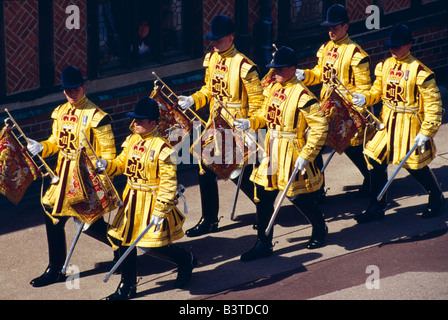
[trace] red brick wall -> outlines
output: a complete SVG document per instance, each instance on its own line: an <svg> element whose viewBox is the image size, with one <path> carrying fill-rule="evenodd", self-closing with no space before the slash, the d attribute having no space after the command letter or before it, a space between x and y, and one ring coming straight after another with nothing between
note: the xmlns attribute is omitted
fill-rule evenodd
<svg viewBox="0 0 448 320"><path fill-rule="evenodd" d="M222 1L210 0L203 0L203 16L204 20L203 27L203 33L204 35L210 32L210 25L212 20L216 15L223 14L229 16L230 19L234 20L234 0L226 0ZM207 40L204 40L204 51L206 52L211 51L212 47L211 46L211 42Z"/></svg>
<svg viewBox="0 0 448 320"><path fill-rule="evenodd" d="M38 47L38 0L31 0L27 1L3 1L5 28L5 44L7 87L7 94L12 94L39 88Z"/></svg>
<svg viewBox="0 0 448 320"><path fill-rule="evenodd" d="M74 65L81 69L85 77L86 74L87 66L87 31L86 0L54 0L54 4L53 8L54 14L54 51L55 73L55 80L57 85L61 83L60 79L62 70L68 65ZM66 21L70 14L66 14L66 8L71 5L75 5L79 7L80 15L80 29L67 29L66 25Z"/></svg>
<svg viewBox="0 0 448 320"><path fill-rule="evenodd" d="M54 0L54 7L55 21L54 25L55 39L55 49L56 81L60 83L60 72L66 64L74 64L79 66L85 74L87 49L85 5L86 0L71 1L67 0ZM414 55L430 68L434 68L448 65L447 24L440 26L428 26L414 31L415 44L411 50ZM126 112L132 110L138 99L150 93L146 92L142 94L136 94L97 103L98 105L114 117L114 133L116 134L118 144L129 133L128 129L129 119L125 116ZM204 34L210 31L210 22L216 14L227 14L233 19L233 6L234 0L218 1L204 0ZM31 138L40 139L49 136L51 128L50 114L21 121L26 133L31 133ZM363 41L362 46L372 58L372 76L375 65L391 55L383 46L385 38L368 41ZM75 4L79 6L81 14L81 30L66 30L65 23L67 16L64 9L71 4ZM23 85L19 88L32 88L38 86L37 72L21 77L27 70L38 62L37 50L35 47L35 54L28 58L27 66L16 72L17 77L35 80L27 86ZM195 91L202 85L201 80L172 88L178 95L183 94L188 95ZM257 0L249 0L249 27L258 20L260 12ZM313 68L317 60L314 53L300 59L299 68ZM4 1L5 11L5 20L12 15L13 9L17 7L17 1ZM272 15L276 27L277 5L273 4ZM5 33L11 37L11 22L7 22L9 27L5 29ZM18 83L8 75L8 86ZM25 1L36 8L37 0ZM17 53L17 49L14 54L10 51L7 56L8 61ZM26 33L37 34L37 30L30 28ZM204 41L204 50L208 51L209 41ZM32 22L27 25L36 27ZM354 41L361 40L354 36ZM12 62L7 62L10 69ZM366 16L364 8L361 12ZM365 5L370 1L364 1ZM11 50L7 44L7 50ZM12 86L10 90L15 90ZM20 41L16 41L20 45Z"/></svg>

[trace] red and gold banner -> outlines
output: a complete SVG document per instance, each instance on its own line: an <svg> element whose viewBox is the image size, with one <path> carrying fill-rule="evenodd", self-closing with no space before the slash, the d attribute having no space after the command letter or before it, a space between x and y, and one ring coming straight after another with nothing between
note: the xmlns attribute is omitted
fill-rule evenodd
<svg viewBox="0 0 448 320"><path fill-rule="evenodd" d="M350 144L350 140L358 133L362 133L365 125L364 121L360 115L334 90L333 90L327 99L321 103L321 107L324 114L328 121L329 128L326 143L325 143L341 155Z"/></svg>
<svg viewBox="0 0 448 320"><path fill-rule="evenodd" d="M22 149L23 148L11 131L11 127L5 125L0 134L0 193L2 194L12 202L17 205L22 199L27 189L38 176L38 170L34 162Z"/></svg>
<svg viewBox="0 0 448 320"><path fill-rule="evenodd" d="M71 177L69 188L67 192L65 200L78 214L77 218L82 222L91 224L100 218L105 214L116 209L116 205L111 195L107 190L100 176L96 171L84 148L81 148L77 154L77 164L74 168Z"/></svg>

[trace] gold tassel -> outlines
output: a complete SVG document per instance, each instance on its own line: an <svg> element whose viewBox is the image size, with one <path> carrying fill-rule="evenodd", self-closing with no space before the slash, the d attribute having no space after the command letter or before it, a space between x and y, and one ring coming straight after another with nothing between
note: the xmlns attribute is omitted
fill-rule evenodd
<svg viewBox="0 0 448 320"><path fill-rule="evenodd" d="M364 153L363 151L363 155L367 165L367 169L370 171L373 170L373 166L370 163L368 158ZM364 131L363 146L363 150L365 150L366 144L367 128L369 126L366 126Z"/></svg>
<svg viewBox="0 0 448 320"><path fill-rule="evenodd" d="M45 208L44 204L43 203L43 192L44 182L42 177L41 194L41 204L43 209L45 213L51 220L54 226L55 225L59 222L59 219L56 218L52 216L52 214L48 212Z"/></svg>
<svg viewBox="0 0 448 320"><path fill-rule="evenodd" d="M369 171L373 169L373 167L370 163L367 156L364 155L365 160L367 164L367 167Z"/></svg>
<svg viewBox="0 0 448 320"><path fill-rule="evenodd" d="M54 226L55 225L59 222L59 221L60 220L52 216L51 212L50 214L44 207L44 210L46 214L51 220Z"/></svg>
<svg viewBox="0 0 448 320"><path fill-rule="evenodd" d="M200 168L199 173L200 175L204 175L205 173L205 171L202 166L201 162L199 162L198 164L199 166L199 170Z"/></svg>
<svg viewBox="0 0 448 320"><path fill-rule="evenodd" d="M257 188L255 184L254 185L254 203L256 203L260 202L260 200L257 195Z"/></svg>

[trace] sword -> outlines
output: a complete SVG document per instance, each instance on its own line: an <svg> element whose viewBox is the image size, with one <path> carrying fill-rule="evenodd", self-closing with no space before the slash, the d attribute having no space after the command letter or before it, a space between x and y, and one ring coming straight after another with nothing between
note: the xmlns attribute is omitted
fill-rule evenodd
<svg viewBox="0 0 448 320"><path fill-rule="evenodd" d="M321 170L321 173L325 173L324 172L330 161L334 155L336 151L334 150L333 150L327 159Z"/></svg>
<svg viewBox="0 0 448 320"><path fill-rule="evenodd" d="M234 221L235 212L238 196L242 181L242 176L243 178L244 171L246 164L247 163L243 162L241 169L240 175L238 181L237 187L234 200L233 207L231 214L231 220Z"/></svg>
<svg viewBox="0 0 448 320"><path fill-rule="evenodd" d="M391 184L393 179L394 179L398 172L402 167L407 160L412 154L418 146L418 143L415 143L413 147L411 149L406 155L400 163L397 168L392 175L385 185L380 193L377 197L377 201L380 201L383 197L385 193Z"/></svg>
<svg viewBox="0 0 448 320"><path fill-rule="evenodd" d="M283 201L286 196L287 192L289 189L299 170L299 166L297 165L296 165L292 174L287 184L278 201L276 205L273 213L270 220L267 228L265 231L265 235L268 236L272 228L277 215L278 215L279 210ZM302 169L302 174L304 174L304 169Z"/></svg>
<svg viewBox="0 0 448 320"><path fill-rule="evenodd" d="M67 268L75 247L83 230L85 224L84 223L80 223L77 233L72 244L69 252L67 256L63 267L61 272L63 273L61 274L65 274Z"/></svg>
<svg viewBox="0 0 448 320"><path fill-rule="evenodd" d="M102 281L106 283L110 277L122 263L124 260L129 254L136 246L138 243L145 235L154 224L155 223L151 222L138 237L128 248L125 252L115 264L110 271Z"/></svg>

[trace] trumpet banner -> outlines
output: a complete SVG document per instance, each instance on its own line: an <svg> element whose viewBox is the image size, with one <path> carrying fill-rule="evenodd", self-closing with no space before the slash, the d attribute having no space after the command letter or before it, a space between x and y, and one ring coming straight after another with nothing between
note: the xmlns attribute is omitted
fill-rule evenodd
<svg viewBox="0 0 448 320"><path fill-rule="evenodd" d="M215 113L215 117L209 122L199 138L193 144L190 150L194 157L200 161L210 169L217 175L224 180L228 180L234 171L241 167L243 163L247 161L248 157L248 149L245 145L243 137L235 132L230 124L221 114L220 109Z"/></svg>
<svg viewBox="0 0 448 320"><path fill-rule="evenodd" d="M163 92L160 87L156 87L151 93L150 97L157 101L159 107L160 115L158 124L160 133L164 138L168 140L173 147L177 144L181 142L186 136L188 136L192 129L192 125L190 120L179 110L171 103L169 98Z"/></svg>
<svg viewBox="0 0 448 320"><path fill-rule="evenodd" d="M334 90L333 90L326 100L321 103L321 107L324 114L328 121L329 128L326 143L325 143L341 155L350 144L350 140L358 133L362 133L365 126L365 123L360 115Z"/></svg>
<svg viewBox="0 0 448 320"><path fill-rule="evenodd" d="M115 210L117 206L111 194L107 191L112 188L106 188L100 176L96 171L95 168L87 154L85 148L80 148L77 153L76 165L74 167L71 175L69 187L65 199L66 203L70 205L78 214L77 218L82 222L92 224L108 212Z"/></svg>
<svg viewBox="0 0 448 320"><path fill-rule="evenodd" d="M11 127L5 125L0 134L0 193L16 205L21 201L27 189L30 185L38 177L38 170L33 160L24 152L22 152L22 146L11 132Z"/></svg>

